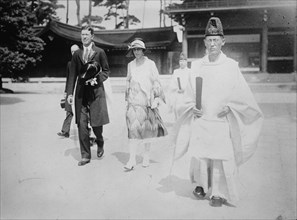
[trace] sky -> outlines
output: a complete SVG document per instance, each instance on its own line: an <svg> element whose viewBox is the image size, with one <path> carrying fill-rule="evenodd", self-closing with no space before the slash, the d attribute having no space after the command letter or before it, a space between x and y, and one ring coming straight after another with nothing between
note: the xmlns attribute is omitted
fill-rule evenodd
<svg viewBox="0 0 297 220"><path fill-rule="evenodd" d="M160 4L160 0L130 0L129 14L136 16L136 17L142 22L136 25L130 25L129 28L132 29L141 28L160 27L160 20L159 16ZM75 0L69 0L69 16L68 14L69 19L68 24L73 25L77 25L76 9L77 9L76 5ZM66 7L64 9L57 9L57 15L60 19L61 22L66 23L66 9L67 0L58 0L58 4L62 4ZM81 19L88 14L89 0L80 0L81 7L80 12ZM104 17L108 10L104 7L96 7L92 7L92 15L96 15ZM114 19L109 20L101 22L101 26L103 26L107 29L114 29L115 25ZM166 26L170 26L176 23L166 16ZM173 3L180 3L182 0L166 0L167 4L171 1ZM163 21L162 24L163 27Z"/></svg>

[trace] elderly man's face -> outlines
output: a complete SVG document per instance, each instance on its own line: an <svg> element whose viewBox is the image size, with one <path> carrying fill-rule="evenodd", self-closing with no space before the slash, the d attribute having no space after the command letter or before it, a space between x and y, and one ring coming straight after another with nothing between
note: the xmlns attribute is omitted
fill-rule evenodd
<svg viewBox="0 0 297 220"><path fill-rule="evenodd" d="M91 34L91 31L87 30L82 30L81 33L81 40L84 46L89 46L93 39L94 35Z"/></svg>
<svg viewBox="0 0 297 220"><path fill-rule="evenodd" d="M221 51L222 46L225 44L225 39L223 37L219 36L207 36L204 40L205 45L207 50L208 55L212 56L219 55Z"/></svg>

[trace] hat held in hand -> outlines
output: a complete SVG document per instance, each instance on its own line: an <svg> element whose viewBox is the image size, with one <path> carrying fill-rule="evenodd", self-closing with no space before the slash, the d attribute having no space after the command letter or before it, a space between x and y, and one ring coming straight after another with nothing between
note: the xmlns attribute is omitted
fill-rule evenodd
<svg viewBox="0 0 297 220"><path fill-rule="evenodd" d="M87 62L87 63L83 65L82 70L82 74L80 76L81 79L86 81L95 77L101 72L101 69L99 63L95 61L91 61Z"/></svg>
<svg viewBox="0 0 297 220"><path fill-rule="evenodd" d="M221 22L219 18L217 17L211 17L208 22L206 28L205 33L205 37L208 36L224 36L222 23Z"/></svg>

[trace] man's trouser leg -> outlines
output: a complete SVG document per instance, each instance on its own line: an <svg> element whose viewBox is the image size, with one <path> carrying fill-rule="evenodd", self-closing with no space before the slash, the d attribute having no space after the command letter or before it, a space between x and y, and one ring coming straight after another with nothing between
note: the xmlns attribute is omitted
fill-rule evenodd
<svg viewBox="0 0 297 220"><path fill-rule="evenodd" d="M98 148L103 148L104 144L104 141L102 133L103 133L103 126L98 126L96 127L92 127L93 131L94 135L95 133L96 138L96 142L98 146Z"/></svg>
<svg viewBox="0 0 297 220"><path fill-rule="evenodd" d="M88 109L86 106L82 105L80 115L80 120L78 126L79 139L81 154L82 158L91 159L90 141L88 125L89 117Z"/></svg>
<svg viewBox="0 0 297 220"><path fill-rule="evenodd" d="M209 194L208 193L209 188L210 190L211 182L211 174L210 169L211 161L210 159L194 158L194 156L191 160L190 171L191 183L192 181L193 186L199 186L203 188L205 193Z"/></svg>
<svg viewBox="0 0 297 220"><path fill-rule="evenodd" d="M212 195L217 196L219 196L228 200L235 201L237 201L238 198L236 182L236 170L235 161L231 159L231 160L226 161L218 160L213 160L213 164L212 183Z"/></svg>
<svg viewBox="0 0 297 220"><path fill-rule="evenodd" d="M62 130L63 132L68 133L70 132L70 128L72 119L73 118L73 114L72 112L68 112L67 110L66 115L66 117L63 123Z"/></svg>

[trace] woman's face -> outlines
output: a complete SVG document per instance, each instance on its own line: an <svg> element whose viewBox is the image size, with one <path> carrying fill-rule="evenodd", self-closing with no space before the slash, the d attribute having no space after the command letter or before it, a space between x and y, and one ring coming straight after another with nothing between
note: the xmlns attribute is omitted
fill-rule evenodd
<svg viewBox="0 0 297 220"><path fill-rule="evenodd" d="M137 57L137 59L142 57L144 55L143 50L142 48L133 48L133 52L136 59Z"/></svg>

